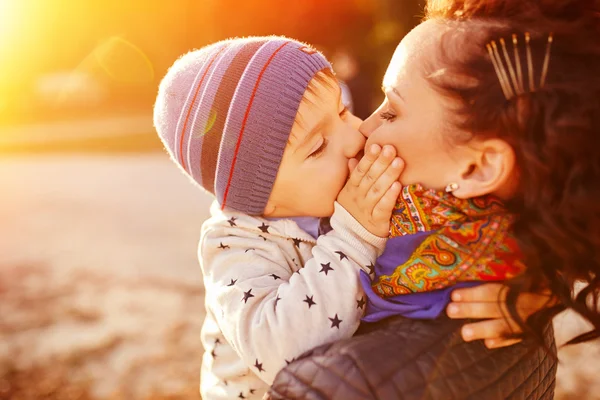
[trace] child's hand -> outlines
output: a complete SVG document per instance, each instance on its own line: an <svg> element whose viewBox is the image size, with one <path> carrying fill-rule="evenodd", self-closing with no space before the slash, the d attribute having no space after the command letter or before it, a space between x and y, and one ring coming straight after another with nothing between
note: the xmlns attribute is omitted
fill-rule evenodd
<svg viewBox="0 0 600 400"><path fill-rule="evenodd" d="M401 185L398 180L404 166L403 161L396 156L396 151L393 146L386 145L382 148L374 144L366 151L364 156L351 172L349 180L339 194L337 200L360 224L373 234L380 237L387 237L389 232L389 222L391 214L401 190Z"/></svg>

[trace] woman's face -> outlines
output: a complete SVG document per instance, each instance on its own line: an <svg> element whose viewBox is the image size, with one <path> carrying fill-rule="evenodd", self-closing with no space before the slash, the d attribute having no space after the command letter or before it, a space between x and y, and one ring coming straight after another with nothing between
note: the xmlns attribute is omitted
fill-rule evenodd
<svg viewBox="0 0 600 400"><path fill-rule="evenodd" d="M373 144L392 144L405 162L405 168L400 178L402 185L420 183L426 187L441 190L452 182L456 182L465 168L465 156L469 150L466 146L454 145L451 139L453 126L448 119L451 100L436 92L427 80L427 76L431 74L430 67L440 49L440 37L446 28L438 22L428 21L417 27L404 38L396 50L383 80L383 88L386 98L379 108L361 125L360 130L368 139L366 146Z"/></svg>

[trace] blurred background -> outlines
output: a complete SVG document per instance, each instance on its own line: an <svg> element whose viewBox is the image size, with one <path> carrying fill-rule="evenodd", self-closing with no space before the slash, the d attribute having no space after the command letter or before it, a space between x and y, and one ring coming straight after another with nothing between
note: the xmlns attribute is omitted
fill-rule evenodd
<svg viewBox="0 0 600 400"><path fill-rule="evenodd" d="M422 17L423 1L407 0L89 0L0 0L0 255L0 399L198 399L199 368L202 350L198 337L204 312L202 280L195 253L202 222L208 215L209 198L198 190L171 164L152 127L152 107L160 78L181 54L217 40L240 35L284 34L313 44L331 58L338 75L346 83L356 115L365 118L381 100L380 80L397 43ZM557 398L600 398L598 344L562 349ZM582 323L568 314L555 321L560 342L585 328Z"/></svg>

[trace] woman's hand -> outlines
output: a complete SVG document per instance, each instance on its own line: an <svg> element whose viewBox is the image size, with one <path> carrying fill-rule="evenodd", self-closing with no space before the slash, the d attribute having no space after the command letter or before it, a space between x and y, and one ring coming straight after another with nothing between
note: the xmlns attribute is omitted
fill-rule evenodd
<svg viewBox="0 0 600 400"><path fill-rule="evenodd" d="M401 159L396 156L396 151L393 146L386 145L382 148L374 143L365 153L364 157L356 165L356 160L350 160L349 165L351 171L349 180L339 194L337 200L363 227L373 234L380 237L387 237L389 232L389 222L391 214L401 190L401 185L398 180L404 165Z"/></svg>
<svg viewBox="0 0 600 400"><path fill-rule="evenodd" d="M476 319L487 319L483 321L466 324L462 327L462 336L465 341L483 339L487 348L496 348L508 346L518 343L522 339L507 339L503 336L522 332L518 325L510 315L505 302L508 287L499 283L490 283L468 288L463 288L453 291L451 297L452 301L447 308L447 314L450 318L457 319L469 318ZM554 304L552 297L549 293L521 293L517 300L517 310L522 319L525 320L534 313L544 308Z"/></svg>

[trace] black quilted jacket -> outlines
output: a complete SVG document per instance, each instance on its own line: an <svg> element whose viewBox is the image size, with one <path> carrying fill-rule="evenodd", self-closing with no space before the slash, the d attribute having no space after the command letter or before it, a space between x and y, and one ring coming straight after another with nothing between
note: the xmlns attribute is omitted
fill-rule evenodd
<svg viewBox="0 0 600 400"><path fill-rule="evenodd" d="M502 349L488 350L481 341L466 343L460 338L460 328L465 321L455 321L445 318L430 321L416 320L394 317L375 324L363 324L354 338L315 348L279 372L266 398L272 400L285 399L308 399L313 400L336 399L342 400L375 399L389 400L400 399L553 399L557 362L547 351L532 340ZM556 355L553 330L550 324L545 329L545 345Z"/></svg>

